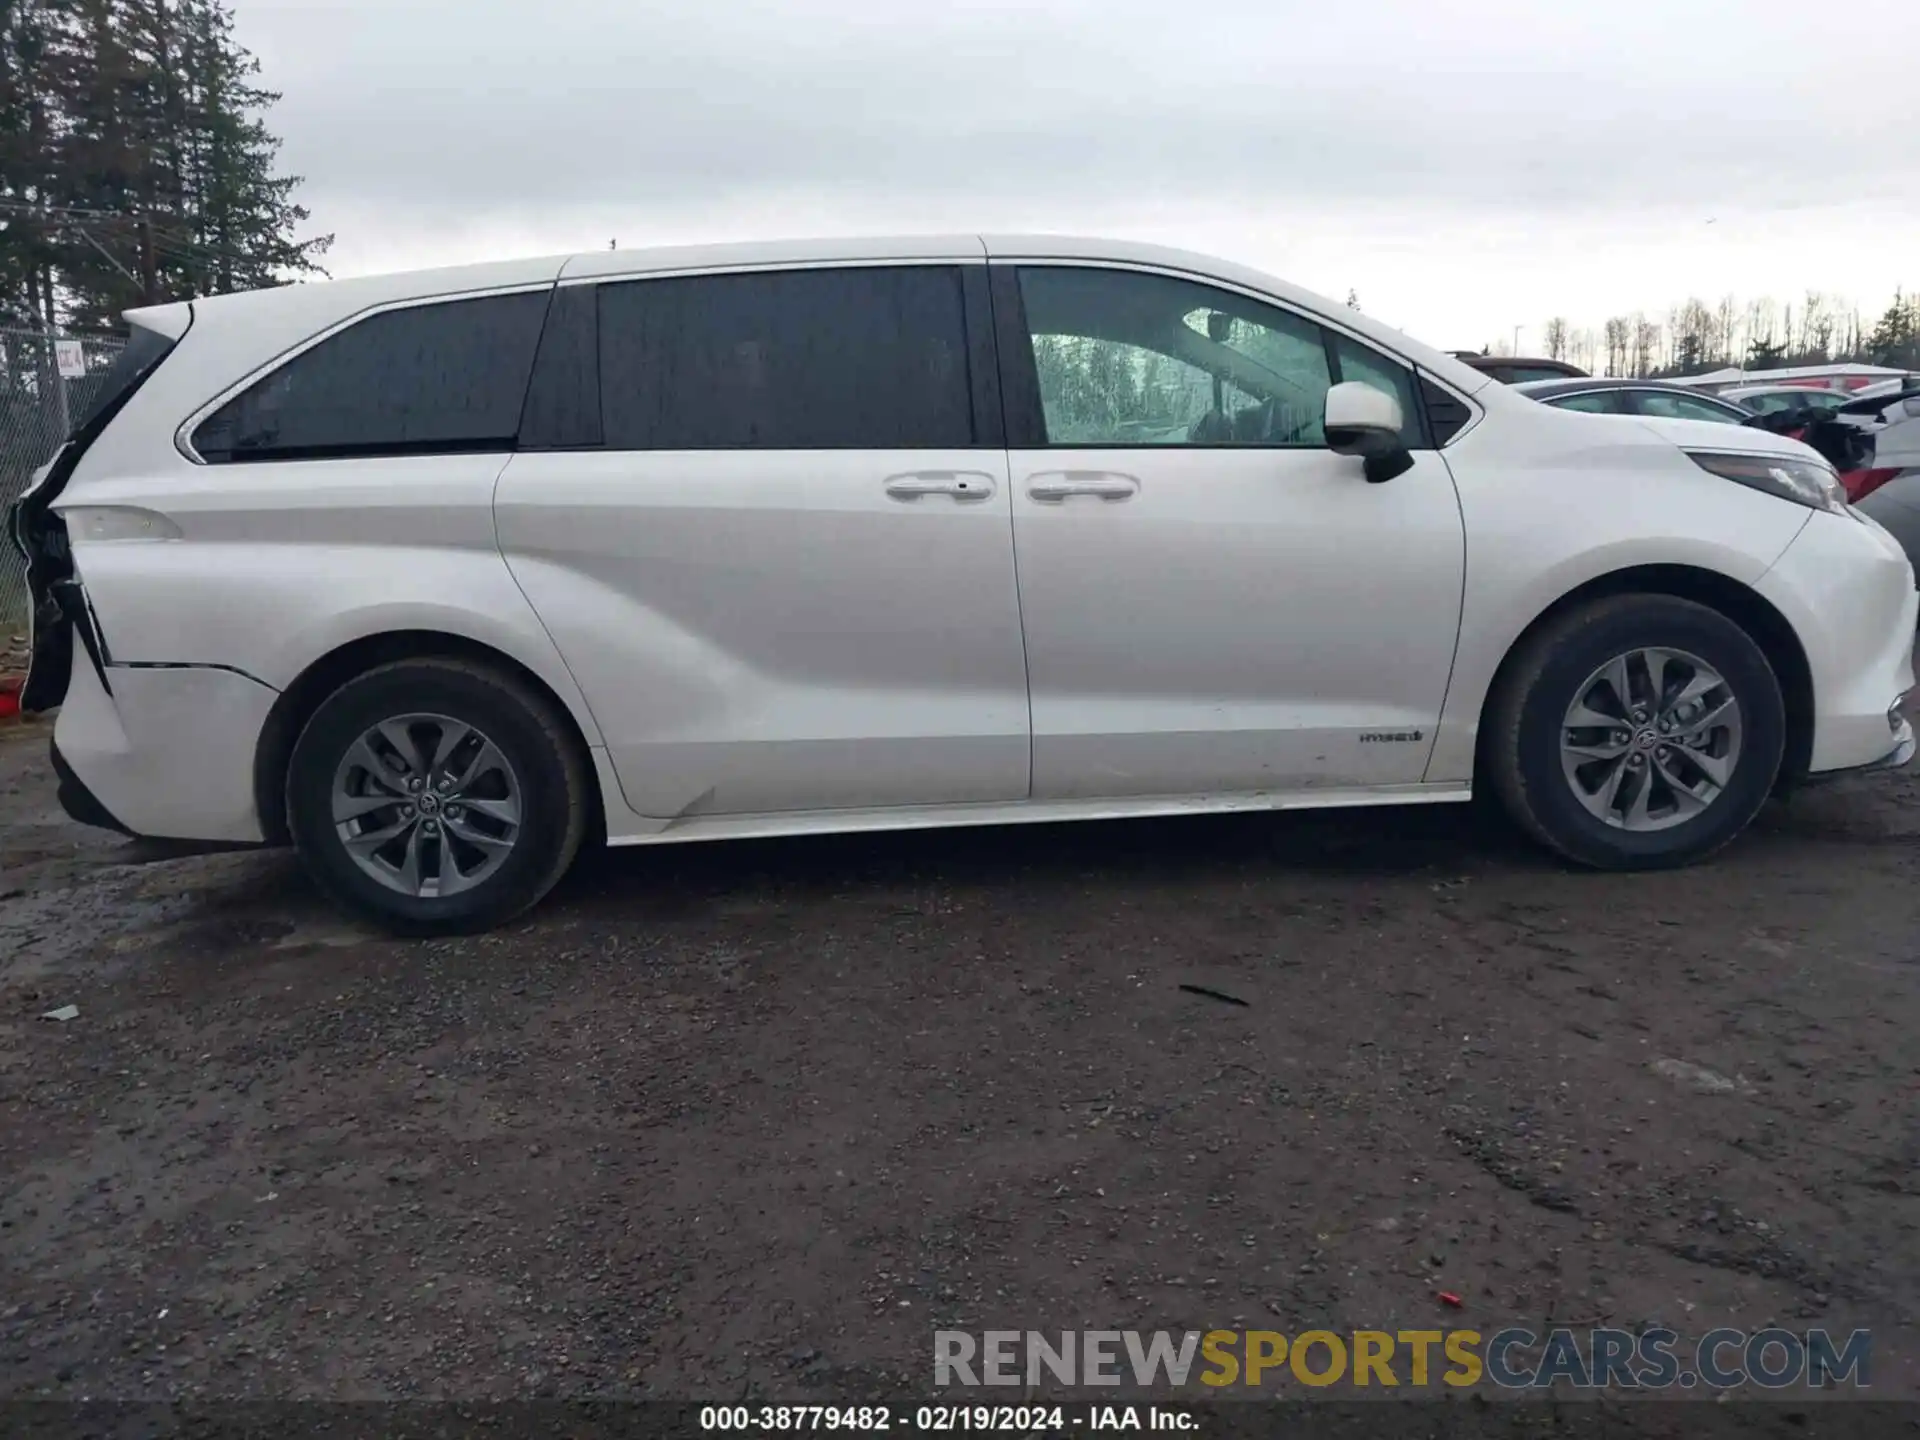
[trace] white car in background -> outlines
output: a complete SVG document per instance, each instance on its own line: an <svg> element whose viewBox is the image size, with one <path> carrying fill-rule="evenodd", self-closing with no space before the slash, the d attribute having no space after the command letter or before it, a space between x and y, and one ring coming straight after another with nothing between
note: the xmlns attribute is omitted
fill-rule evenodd
<svg viewBox="0 0 1920 1440"><path fill-rule="evenodd" d="M1583 865L1628 869L1697 861L1738 835L1773 791L1810 775L1906 762L1915 744L1898 704L1913 682L1914 572L1897 545L1846 505L1831 468L1798 442L1727 424L1559 412L1334 302L1220 260L1123 243L969 237L606 253L268 290L143 310L101 401L12 518L38 604L27 708L62 706L52 746L71 814L141 835L293 845L331 896L395 930L424 933L495 925L537 902L591 835L617 844L1254 809L1458 801L1487 785L1533 837Z"/></svg>
<svg viewBox="0 0 1920 1440"><path fill-rule="evenodd" d="M1900 382L1891 387L1874 386L1836 413L1835 420L1860 428L1871 446L1866 470L1854 481L1857 507L1889 531L1900 542L1910 558L1920 565L1920 384Z"/></svg>
<svg viewBox="0 0 1920 1440"><path fill-rule="evenodd" d="M1851 398L1849 392L1835 388L1786 384L1736 386L1718 392L1721 398L1763 415L1799 410L1810 411L1817 415L1830 415Z"/></svg>

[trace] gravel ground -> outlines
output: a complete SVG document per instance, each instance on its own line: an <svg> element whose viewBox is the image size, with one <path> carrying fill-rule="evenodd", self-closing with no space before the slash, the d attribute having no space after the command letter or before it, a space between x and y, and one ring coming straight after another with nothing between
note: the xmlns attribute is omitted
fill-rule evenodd
<svg viewBox="0 0 1920 1440"><path fill-rule="evenodd" d="M68 824L56 809L41 726L15 725L0 744L0 1395L129 1398L607 1395L818 1400L929 1382L934 1328L1381 1328L1662 1322L1690 1336L1717 1325L1872 1326L1878 1394L1913 1396L1920 1285L1916 1214L1920 774L1849 778L1771 808L1751 834L1708 868L1632 878L1567 872L1459 807L691 847L593 856L545 906L509 932L454 942L390 943L343 924L278 853L166 858Z"/></svg>

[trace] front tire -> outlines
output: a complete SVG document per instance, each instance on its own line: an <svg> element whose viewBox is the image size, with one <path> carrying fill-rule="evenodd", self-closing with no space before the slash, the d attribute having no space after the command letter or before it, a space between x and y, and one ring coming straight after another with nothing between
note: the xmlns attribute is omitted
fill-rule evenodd
<svg viewBox="0 0 1920 1440"><path fill-rule="evenodd" d="M1483 770L1510 817L1536 840L1581 865L1612 870L1667 868L1694 863L1720 849L1747 827L1771 793L1784 753L1786 722L1780 684L1764 654L1744 630L1712 608L1667 595L1624 595L1591 602L1554 619L1526 642L1507 668L1491 709Z"/></svg>
<svg viewBox="0 0 1920 1440"><path fill-rule="evenodd" d="M415 936L476 932L504 923L537 903L565 874L580 847L590 813L586 769L562 716L520 682L488 666L450 658L429 658L384 664L346 683L318 707L293 748L287 782L287 814L294 844L319 887L336 903L390 932Z"/></svg>

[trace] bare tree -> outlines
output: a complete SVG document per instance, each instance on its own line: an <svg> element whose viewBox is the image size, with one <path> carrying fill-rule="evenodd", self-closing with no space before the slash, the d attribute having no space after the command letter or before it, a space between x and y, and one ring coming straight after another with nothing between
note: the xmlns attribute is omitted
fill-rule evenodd
<svg viewBox="0 0 1920 1440"><path fill-rule="evenodd" d="M1675 310L1671 323L1672 349L1671 363L1683 373L1695 373L1706 368L1715 352L1718 323L1716 316L1700 299L1691 297Z"/></svg>
<svg viewBox="0 0 1920 1440"><path fill-rule="evenodd" d="M1828 297L1819 292L1808 291L1802 313L1801 338L1797 358L1813 363L1824 363L1831 358L1837 321L1837 317Z"/></svg>
<svg viewBox="0 0 1920 1440"><path fill-rule="evenodd" d="M1573 332L1570 341L1570 352L1573 362L1590 373L1595 372L1598 361L1599 341L1594 329L1583 327Z"/></svg>
<svg viewBox="0 0 1920 1440"><path fill-rule="evenodd" d="M1569 324L1567 320L1561 317L1555 317L1546 323L1544 336L1548 357L1554 360L1566 360L1568 346Z"/></svg>
<svg viewBox="0 0 1920 1440"><path fill-rule="evenodd" d="M1626 317L1611 317L1605 322L1604 335L1607 354L1606 374L1618 376L1626 373L1630 344L1630 323Z"/></svg>
<svg viewBox="0 0 1920 1440"><path fill-rule="evenodd" d="M1645 377L1652 373L1662 336L1662 328L1658 323L1648 320L1643 313L1636 312L1632 322L1632 374L1637 377Z"/></svg>

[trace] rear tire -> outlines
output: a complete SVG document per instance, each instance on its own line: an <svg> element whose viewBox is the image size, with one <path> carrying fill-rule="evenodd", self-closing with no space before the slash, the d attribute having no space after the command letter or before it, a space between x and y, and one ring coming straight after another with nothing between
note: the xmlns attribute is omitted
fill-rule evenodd
<svg viewBox="0 0 1920 1440"><path fill-rule="evenodd" d="M1714 609L1671 596L1635 594L1597 600L1557 617L1524 643L1503 674L1490 711L1482 770L1511 819L1538 842L1583 866L1613 870L1668 868L1694 863L1719 850L1748 826L1772 791L1784 751L1786 723L1780 684L1763 652L1745 631Z"/></svg>
<svg viewBox="0 0 1920 1440"><path fill-rule="evenodd" d="M451 658L428 658L384 664L344 684L317 708L293 748L287 780L287 811L292 839L315 882L335 903L388 931L412 936L470 933L500 925L533 906L562 878L576 856L591 814L586 767L563 716L520 682L488 666Z"/></svg>

